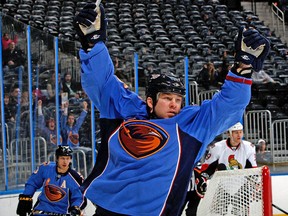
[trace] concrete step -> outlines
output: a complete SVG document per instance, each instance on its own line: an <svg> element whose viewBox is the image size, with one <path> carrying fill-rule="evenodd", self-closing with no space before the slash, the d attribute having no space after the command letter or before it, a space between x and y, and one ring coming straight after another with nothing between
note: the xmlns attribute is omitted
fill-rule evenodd
<svg viewBox="0 0 288 216"><path fill-rule="evenodd" d="M284 25L285 29L285 31L283 31L282 23L273 15L272 11L272 7L266 2L256 2L252 4L251 1L241 1L241 5L243 9L243 10L247 10L254 11L254 12L259 18L259 20L263 21L265 26L269 27L271 31L274 31L277 37L280 37L283 43L288 43L288 28L287 24Z"/></svg>

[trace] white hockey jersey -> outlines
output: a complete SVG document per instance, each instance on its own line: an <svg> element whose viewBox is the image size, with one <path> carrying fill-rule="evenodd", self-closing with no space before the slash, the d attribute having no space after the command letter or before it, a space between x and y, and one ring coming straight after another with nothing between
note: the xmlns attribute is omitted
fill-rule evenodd
<svg viewBox="0 0 288 216"><path fill-rule="evenodd" d="M243 140L241 142L237 147L232 147L227 143L229 139L225 140L223 140L216 143L212 145L206 157L201 170L203 172L205 172L205 170L209 169L209 165L213 163L222 164L226 165L226 170L243 169L246 167L247 160L251 163L252 167L257 167L255 146L250 142Z"/></svg>

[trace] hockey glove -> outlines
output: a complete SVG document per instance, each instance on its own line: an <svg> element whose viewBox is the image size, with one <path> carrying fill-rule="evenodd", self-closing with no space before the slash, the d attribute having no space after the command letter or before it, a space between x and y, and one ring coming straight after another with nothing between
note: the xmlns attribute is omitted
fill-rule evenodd
<svg viewBox="0 0 288 216"><path fill-rule="evenodd" d="M204 178L204 176L200 174L199 176L195 176L196 191L197 195L201 198L203 198L207 189L207 180L205 176Z"/></svg>
<svg viewBox="0 0 288 216"><path fill-rule="evenodd" d="M90 48L92 48L97 42L106 40L106 33L107 21L105 15L104 7L101 4L97 9L95 3L88 3L76 16L74 19L74 24L75 30L78 36L83 49L86 51Z"/></svg>
<svg viewBox="0 0 288 216"><path fill-rule="evenodd" d="M70 208L70 215L73 216L80 216L81 214L80 208L78 206L74 206Z"/></svg>
<svg viewBox="0 0 288 216"><path fill-rule="evenodd" d="M270 49L270 44L269 40L262 35L256 30L252 28L246 29L242 27L239 32L236 40L235 47L236 52L235 59L236 62L242 62L242 63L247 65L251 65L254 70L256 72L262 69L263 65L263 63L269 53ZM240 75L244 75L241 73L240 71ZM248 71L243 71L244 73Z"/></svg>
<svg viewBox="0 0 288 216"><path fill-rule="evenodd" d="M227 170L226 165L222 163L221 163L217 165L217 170L219 171L223 170Z"/></svg>
<svg viewBox="0 0 288 216"><path fill-rule="evenodd" d="M32 210L32 208L33 200L31 196L23 195L25 194L20 194L19 196L19 200L16 213L21 216L26 216L26 214L29 214Z"/></svg>

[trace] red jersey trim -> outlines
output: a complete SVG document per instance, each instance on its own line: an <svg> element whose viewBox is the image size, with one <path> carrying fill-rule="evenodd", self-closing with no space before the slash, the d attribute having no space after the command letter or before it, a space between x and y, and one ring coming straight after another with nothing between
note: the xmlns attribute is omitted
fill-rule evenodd
<svg viewBox="0 0 288 216"><path fill-rule="evenodd" d="M227 80L235 82L244 83L245 84L252 85L252 80L243 78L240 78L229 76L227 74L226 79Z"/></svg>

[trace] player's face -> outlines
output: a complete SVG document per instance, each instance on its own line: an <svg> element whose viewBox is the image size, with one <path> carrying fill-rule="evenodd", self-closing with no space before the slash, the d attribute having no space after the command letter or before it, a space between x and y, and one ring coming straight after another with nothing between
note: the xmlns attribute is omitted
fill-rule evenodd
<svg viewBox="0 0 288 216"><path fill-rule="evenodd" d="M234 130L236 131L232 131L230 142L232 146L236 147L241 141L243 137L243 130Z"/></svg>
<svg viewBox="0 0 288 216"><path fill-rule="evenodd" d="M69 156L59 156L58 158L57 165L58 165L57 169L59 173L65 173L69 168L69 166L71 162L71 157Z"/></svg>
<svg viewBox="0 0 288 216"><path fill-rule="evenodd" d="M9 39L9 35L5 33L3 37L6 41L7 40Z"/></svg>
<svg viewBox="0 0 288 216"><path fill-rule="evenodd" d="M169 118L173 117L179 113L180 112L183 98L180 95L172 93L161 93L158 95L158 99L155 107L153 108L155 109L154 111L157 117L160 118Z"/></svg>
<svg viewBox="0 0 288 216"><path fill-rule="evenodd" d="M4 102L6 105L9 104L10 98L9 100L9 96L5 96L4 98Z"/></svg>
<svg viewBox="0 0 288 216"><path fill-rule="evenodd" d="M73 126L75 119L75 117L71 115L69 117L68 115L68 119L67 122L68 120L68 125L71 126Z"/></svg>
<svg viewBox="0 0 288 216"><path fill-rule="evenodd" d="M65 80L66 82L70 82L71 80L71 76L72 75L68 74L65 76Z"/></svg>
<svg viewBox="0 0 288 216"><path fill-rule="evenodd" d="M266 150L266 143L264 142L262 142L260 146L260 151L263 152Z"/></svg>
<svg viewBox="0 0 288 216"><path fill-rule="evenodd" d="M55 122L51 120L50 120L48 124L50 130L54 130L55 128Z"/></svg>

